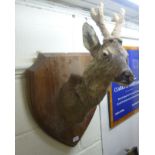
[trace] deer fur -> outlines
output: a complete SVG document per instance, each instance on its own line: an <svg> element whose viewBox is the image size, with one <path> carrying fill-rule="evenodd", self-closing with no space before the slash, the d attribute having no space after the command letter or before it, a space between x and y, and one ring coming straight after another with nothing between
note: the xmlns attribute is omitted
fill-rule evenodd
<svg viewBox="0 0 155 155"><path fill-rule="evenodd" d="M88 66L84 72L82 76L72 74L67 82L62 86L59 97L59 110L61 115L65 122L69 123L71 125L82 122L85 117L90 110L101 102L107 91L107 89L111 82L117 82L123 85L127 85L131 83L134 79L134 77L128 65L127 60L128 55L126 50L122 46L122 41L120 37L121 28L123 24L124 20L125 11L123 9L119 14L115 14L114 19L116 24L112 33L110 34L106 27L104 19L104 13L103 3L101 3L99 7L91 9L91 16L92 18L100 29L104 37L103 44L100 44L99 40L92 26L91 27L88 23L84 23L83 28L83 41L85 46L90 52L93 58L93 59Z"/></svg>

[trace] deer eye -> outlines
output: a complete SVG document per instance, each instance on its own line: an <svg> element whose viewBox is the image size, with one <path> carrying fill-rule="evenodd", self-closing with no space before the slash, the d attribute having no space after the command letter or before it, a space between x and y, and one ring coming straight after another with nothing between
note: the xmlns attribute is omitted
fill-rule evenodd
<svg viewBox="0 0 155 155"><path fill-rule="evenodd" d="M108 56L108 54L104 52L103 51L103 56L106 57Z"/></svg>
<svg viewBox="0 0 155 155"><path fill-rule="evenodd" d="M107 51L103 51L102 56L104 58L108 58L109 56L109 52Z"/></svg>

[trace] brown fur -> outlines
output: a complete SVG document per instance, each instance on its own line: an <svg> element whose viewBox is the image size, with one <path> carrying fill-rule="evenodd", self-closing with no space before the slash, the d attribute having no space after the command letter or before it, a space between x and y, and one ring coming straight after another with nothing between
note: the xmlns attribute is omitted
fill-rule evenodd
<svg viewBox="0 0 155 155"><path fill-rule="evenodd" d="M91 62L85 71L84 70L83 76L72 75L62 88L60 92L59 99L59 109L61 114L65 121L71 124L71 125L82 122L88 112L94 107L99 104L105 95L109 84L113 81L126 85L130 84L133 80L133 75L127 63L127 57L128 55L126 51L122 46L122 42L120 38L110 35L106 29L103 21L99 21L103 16L101 15L102 11L101 10L103 6L102 5L98 12L92 14L92 18L96 21L96 23L100 28L102 33L106 35L106 39L104 41L102 45L101 45L97 36L92 26L87 23L83 24L83 41L85 46L90 52L94 59Z"/></svg>

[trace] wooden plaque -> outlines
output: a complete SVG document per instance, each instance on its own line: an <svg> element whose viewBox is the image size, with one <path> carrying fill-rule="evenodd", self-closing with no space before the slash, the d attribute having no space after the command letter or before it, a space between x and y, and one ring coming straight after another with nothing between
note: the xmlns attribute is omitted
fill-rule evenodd
<svg viewBox="0 0 155 155"><path fill-rule="evenodd" d="M57 105L57 98L60 90L63 84L67 81L71 74L75 74L82 75L85 68L90 61L92 57L88 54L84 53L78 54L49 54L39 54L36 61L26 72L28 91L29 96L31 101L29 105L33 115L40 127L48 134L57 140L67 145L71 146L75 146L81 138L84 133L94 114L96 107L90 110L82 122L74 125L75 126L70 126L61 119L59 111Z"/></svg>

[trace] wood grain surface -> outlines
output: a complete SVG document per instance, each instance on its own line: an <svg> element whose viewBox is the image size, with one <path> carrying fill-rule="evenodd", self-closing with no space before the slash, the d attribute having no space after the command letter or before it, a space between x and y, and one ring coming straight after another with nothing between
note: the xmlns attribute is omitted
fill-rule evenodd
<svg viewBox="0 0 155 155"><path fill-rule="evenodd" d="M92 58L89 54L84 53L78 54L73 53L67 54L47 54L49 53L43 54L40 53L35 63L31 67L26 70L27 84L27 92L30 99L29 107L35 119L38 123L41 128L48 134L57 140L67 145L71 146L75 146L81 138L84 133L94 114L96 107L92 108L87 114L82 122L74 124L75 125L70 125L64 121L62 117L58 108L58 97L60 90L63 85L69 78L71 74L82 75L84 70L87 66Z"/></svg>

